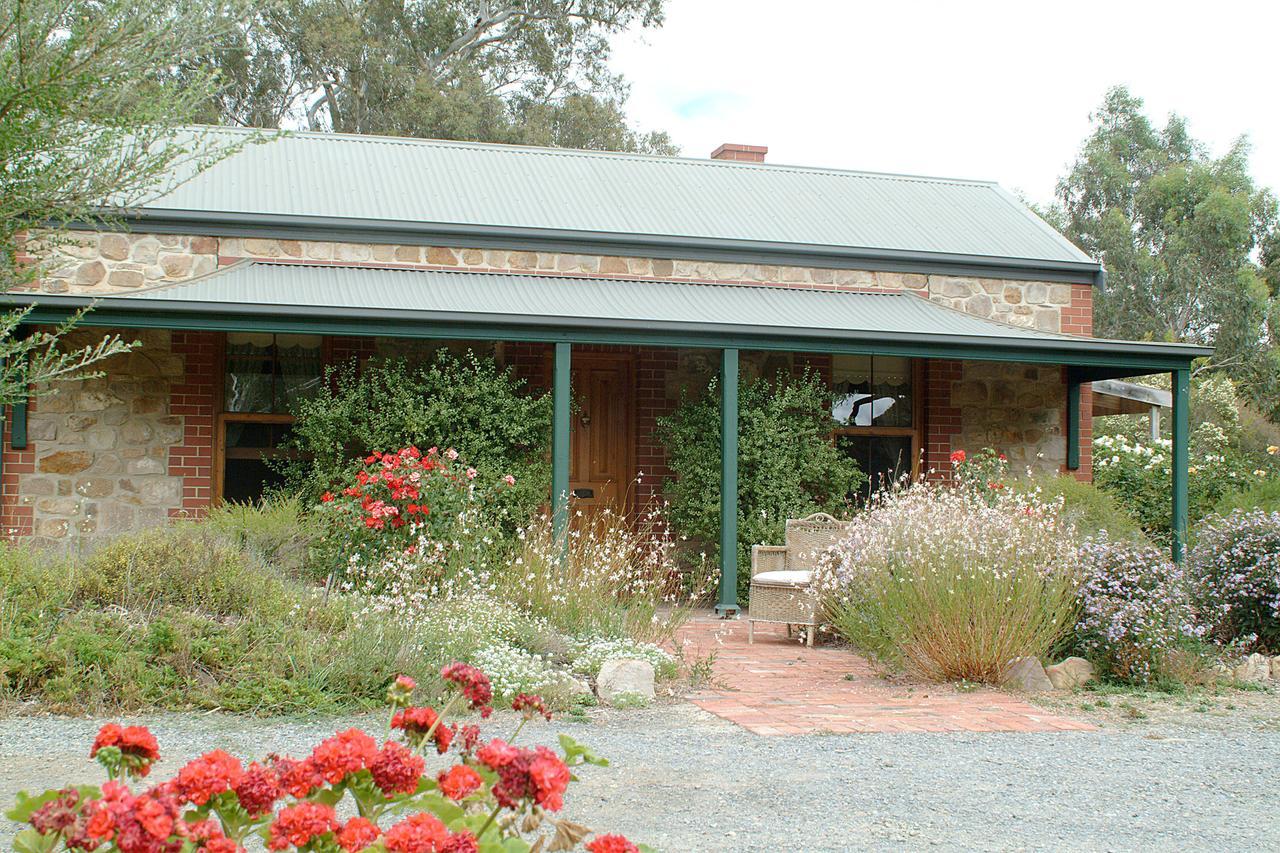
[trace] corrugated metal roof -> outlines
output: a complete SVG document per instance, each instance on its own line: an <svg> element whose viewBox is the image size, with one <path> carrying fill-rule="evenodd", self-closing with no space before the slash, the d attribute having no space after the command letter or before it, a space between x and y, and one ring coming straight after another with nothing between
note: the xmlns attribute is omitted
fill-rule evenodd
<svg viewBox="0 0 1280 853"><path fill-rule="evenodd" d="M1085 264L1094 262L995 183L712 160L341 134L293 133L259 144L251 144L147 205L146 212L230 213L369 221L538 229L582 233L734 241ZM201 129L200 133L238 134L228 129Z"/></svg>
<svg viewBox="0 0 1280 853"><path fill-rule="evenodd" d="M724 285L525 274L406 269L258 262L243 262L203 277L108 297L114 301L149 300L158 302L260 306L264 314L282 306L355 316L360 312L408 312L441 315L464 315L470 320L519 318L521 322L592 321L600 325L621 324L685 325L750 328L784 334L798 330L821 333L870 332L887 335L919 335L1014 341L1070 341L1083 339L1004 324L963 313L910 294L807 290L745 285Z"/></svg>

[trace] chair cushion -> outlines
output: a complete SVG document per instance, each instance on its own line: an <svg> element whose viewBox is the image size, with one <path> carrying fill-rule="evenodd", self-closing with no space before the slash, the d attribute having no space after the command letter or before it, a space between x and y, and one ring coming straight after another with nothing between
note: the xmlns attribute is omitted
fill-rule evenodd
<svg viewBox="0 0 1280 853"><path fill-rule="evenodd" d="M791 570L789 571L770 571L757 574L751 578L752 583L757 583L779 585L785 585L804 586L809 584L811 579L811 572L802 570Z"/></svg>

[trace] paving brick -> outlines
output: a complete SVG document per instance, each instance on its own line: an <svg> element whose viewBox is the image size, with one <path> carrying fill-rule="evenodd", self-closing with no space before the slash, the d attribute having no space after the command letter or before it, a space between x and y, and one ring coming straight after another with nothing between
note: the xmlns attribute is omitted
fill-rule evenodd
<svg viewBox="0 0 1280 853"><path fill-rule="evenodd" d="M758 625L755 644L748 644L746 622L705 616L694 619L683 628L678 639L689 658L703 657L714 650L716 657L711 686L688 697L691 702L758 735L771 737L815 733L1045 732L1093 730L1089 724L1051 715L1011 694L992 689L958 692L949 685L885 680L867 660L841 647L808 648L787 636L780 626Z"/></svg>

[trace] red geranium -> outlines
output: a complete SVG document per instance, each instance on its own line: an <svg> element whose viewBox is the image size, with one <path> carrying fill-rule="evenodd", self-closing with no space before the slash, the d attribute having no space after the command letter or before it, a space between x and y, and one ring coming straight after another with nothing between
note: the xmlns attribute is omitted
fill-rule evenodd
<svg viewBox="0 0 1280 853"><path fill-rule="evenodd" d="M397 742L387 742L368 766L374 782L381 791L388 796L398 793L409 794L415 791L425 769L424 759Z"/></svg>
<svg viewBox="0 0 1280 853"><path fill-rule="evenodd" d="M453 732L449 727L445 726L434 709L424 706L408 707L396 712L391 721L391 728L403 730L409 743L418 747L429 731L438 751L441 755L447 751L452 740Z"/></svg>
<svg viewBox="0 0 1280 853"><path fill-rule="evenodd" d="M112 747L119 749L122 757L123 770L131 776L144 777L149 773L151 764L160 758L157 740L145 726L132 726L122 727L114 723L108 723L101 728L91 748L90 757L96 759L103 748Z"/></svg>
<svg viewBox="0 0 1280 853"><path fill-rule="evenodd" d="M441 672L441 676L445 681L453 683L468 700L471 709L480 711L483 718L488 718L493 711L489 704L493 695L491 683L487 676L478 668L459 662L454 662L444 667Z"/></svg>
<svg viewBox="0 0 1280 853"><path fill-rule="evenodd" d="M379 828L371 821L362 817L352 817L340 830L337 835L337 843L348 853L357 853L375 842L381 835Z"/></svg>
<svg viewBox="0 0 1280 853"><path fill-rule="evenodd" d="M421 812L412 815L390 827L383 836L383 843L387 850L393 853L442 853L450 840L450 834L444 824L431 813Z"/></svg>
<svg viewBox="0 0 1280 853"><path fill-rule="evenodd" d="M563 805L563 796L571 777L570 771L558 755L545 747L530 750L511 746L500 740L495 740L478 751L476 758L498 774L499 780L492 788L493 795L503 807L516 809L522 801L532 800L547 810L558 811Z"/></svg>
<svg viewBox="0 0 1280 853"><path fill-rule="evenodd" d="M237 853L242 850L235 842L225 836L220 825L215 820L209 819L204 821L187 825L185 829L185 834L196 850L202 850L208 853Z"/></svg>
<svg viewBox="0 0 1280 853"><path fill-rule="evenodd" d="M483 779L477 771L464 764L459 764L439 773L437 779L440 791L447 797L456 801L460 801L476 791L483 784Z"/></svg>
<svg viewBox="0 0 1280 853"><path fill-rule="evenodd" d="M297 798L306 797L315 789L323 785L324 781L309 759L299 761L291 758L272 755L269 758L272 768L277 775L281 789L286 793Z"/></svg>
<svg viewBox="0 0 1280 853"><path fill-rule="evenodd" d="M607 834L597 836L585 846L590 853L639 853L639 848L623 836L616 834Z"/></svg>
<svg viewBox="0 0 1280 853"><path fill-rule="evenodd" d="M274 769L253 762L234 784L233 789L240 804L251 817L258 817L271 811L275 803L283 794L278 775Z"/></svg>
<svg viewBox="0 0 1280 853"><path fill-rule="evenodd" d="M179 795L183 800L199 806L205 805L213 796L231 789L239 780L243 772L240 762L235 758L222 750L215 750L205 754L189 763L180 770L175 781Z"/></svg>
<svg viewBox="0 0 1280 853"><path fill-rule="evenodd" d="M325 781L331 784L336 784L342 781L346 775L357 772L366 767L378 754L377 744L372 737L357 729L352 728L324 740L316 747L309 759L312 769Z"/></svg>
<svg viewBox="0 0 1280 853"><path fill-rule="evenodd" d="M512 700L512 709L523 714L526 719L532 719L532 717L540 714L548 721L552 720L552 715L541 696L521 693Z"/></svg>
<svg viewBox="0 0 1280 853"><path fill-rule="evenodd" d="M284 850L290 847L302 848L318 838L338 830L339 825L333 809L329 806L313 802L301 802L296 805L283 809L270 826L268 846L271 850Z"/></svg>

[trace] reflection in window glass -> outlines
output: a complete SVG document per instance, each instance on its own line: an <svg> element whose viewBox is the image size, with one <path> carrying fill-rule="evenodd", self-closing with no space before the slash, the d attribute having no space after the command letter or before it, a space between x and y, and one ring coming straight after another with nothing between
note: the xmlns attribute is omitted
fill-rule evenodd
<svg viewBox="0 0 1280 853"><path fill-rule="evenodd" d="M294 402L314 395L320 386L322 371L321 336L229 333L226 340L226 368L224 386L224 411L239 413L287 413Z"/></svg>
<svg viewBox="0 0 1280 853"><path fill-rule="evenodd" d="M913 423L914 395L912 363L908 358L880 356L838 355L833 358L833 384L837 397L832 414L839 424L849 426L911 427Z"/></svg>
<svg viewBox="0 0 1280 853"><path fill-rule="evenodd" d="M259 500L267 488L282 485L283 481L279 473L270 466L268 460L286 452L280 448L292 427L288 424L231 421L226 423L226 432L222 498L227 501L248 502Z"/></svg>

